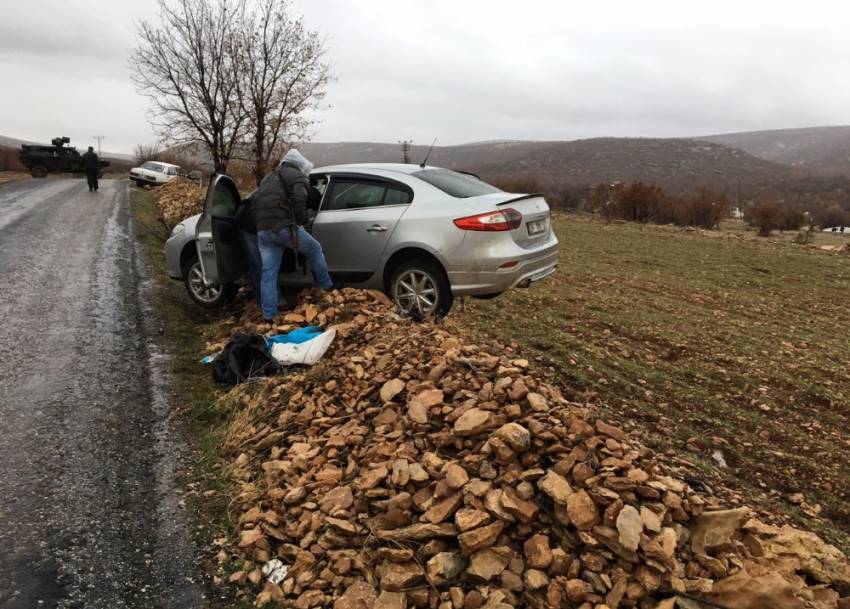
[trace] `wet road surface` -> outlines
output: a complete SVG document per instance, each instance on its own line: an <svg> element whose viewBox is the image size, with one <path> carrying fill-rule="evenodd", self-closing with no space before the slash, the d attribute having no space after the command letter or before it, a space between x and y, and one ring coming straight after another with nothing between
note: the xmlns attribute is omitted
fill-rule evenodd
<svg viewBox="0 0 850 609"><path fill-rule="evenodd" d="M135 247L126 180L104 180L98 193L89 193L84 180L28 180L0 185L0 609L65 608L192 608L204 606L176 485L181 445L170 417L164 376L158 370L158 351L153 340L157 323L147 300L146 268Z"/></svg>

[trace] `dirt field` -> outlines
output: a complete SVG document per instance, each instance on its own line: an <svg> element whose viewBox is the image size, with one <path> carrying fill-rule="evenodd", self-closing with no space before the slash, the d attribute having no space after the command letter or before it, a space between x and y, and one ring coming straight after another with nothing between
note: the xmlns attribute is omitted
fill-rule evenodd
<svg viewBox="0 0 850 609"><path fill-rule="evenodd" d="M584 217L559 216L554 223L562 244L560 270L543 284L489 301L466 300L465 310L452 317L484 340L509 343L569 389L593 397L602 412L643 436L647 443L660 450L675 450L708 483L817 531L846 551L850 550L850 310L850 256L793 244L788 234L769 240L753 238L739 227L711 233L674 228L605 223ZM826 234L817 238L817 245L849 242Z"/></svg>

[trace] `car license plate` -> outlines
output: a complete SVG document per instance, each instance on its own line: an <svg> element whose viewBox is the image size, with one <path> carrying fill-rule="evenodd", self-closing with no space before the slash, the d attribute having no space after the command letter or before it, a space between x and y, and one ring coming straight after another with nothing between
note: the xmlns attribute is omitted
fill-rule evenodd
<svg viewBox="0 0 850 609"><path fill-rule="evenodd" d="M546 220L538 220L536 221L531 221L527 223L527 228L529 236L533 236L542 233L546 230Z"/></svg>

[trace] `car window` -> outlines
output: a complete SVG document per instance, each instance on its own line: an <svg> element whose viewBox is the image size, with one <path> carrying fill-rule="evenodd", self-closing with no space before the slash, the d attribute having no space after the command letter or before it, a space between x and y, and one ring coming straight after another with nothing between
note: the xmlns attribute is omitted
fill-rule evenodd
<svg viewBox="0 0 850 609"><path fill-rule="evenodd" d="M463 198L501 192L501 190L475 177L446 169L432 168L417 171L410 174L454 197Z"/></svg>
<svg viewBox="0 0 850 609"><path fill-rule="evenodd" d="M147 162L142 165L142 168L147 169L151 171L162 173L164 168L158 163L152 162Z"/></svg>
<svg viewBox="0 0 850 609"><path fill-rule="evenodd" d="M411 202L412 197L410 191L388 186L387 189L384 200L384 204L389 205L407 204Z"/></svg>
<svg viewBox="0 0 850 609"><path fill-rule="evenodd" d="M398 205L411 203L412 197L412 191L402 185L396 186L385 182L350 179L333 179L331 183L331 187L322 208L327 211L366 208L387 205Z"/></svg>
<svg viewBox="0 0 850 609"><path fill-rule="evenodd" d="M177 175L177 171L176 168L172 167L169 167L167 171L167 175Z"/></svg>
<svg viewBox="0 0 850 609"><path fill-rule="evenodd" d="M213 217L234 217L239 201L236 195L224 180L219 180L216 184L213 192L212 213Z"/></svg>

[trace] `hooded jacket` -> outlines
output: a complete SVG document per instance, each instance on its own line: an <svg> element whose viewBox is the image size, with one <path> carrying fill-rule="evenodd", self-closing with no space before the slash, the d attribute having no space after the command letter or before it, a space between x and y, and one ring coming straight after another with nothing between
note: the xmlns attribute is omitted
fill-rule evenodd
<svg viewBox="0 0 850 609"><path fill-rule="evenodd" d="M306 205L309 189L309 173L313 166L299 151L293 149L288 151L276 169L264 177L257 190L253 195L254 213L257 230L279 230L287 226L302 225L306 220Z"/></svg>

